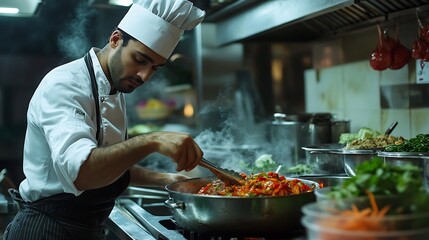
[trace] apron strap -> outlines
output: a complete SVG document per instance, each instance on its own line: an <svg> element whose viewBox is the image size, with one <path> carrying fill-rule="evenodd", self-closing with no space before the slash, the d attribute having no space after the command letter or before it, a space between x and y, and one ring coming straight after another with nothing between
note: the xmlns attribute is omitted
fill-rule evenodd
<svg viewBox="0 0 429 240"><path fill-rule="evenodd" d="M98 88L96 80L91 57L89 53L89 52L85 55L84 59L87 67L90 74L92 90L95 102L96 114L97 123L96 140L98 141L98 145L100 145L100 126L101 122L100 111L99 101Z"/></svg>

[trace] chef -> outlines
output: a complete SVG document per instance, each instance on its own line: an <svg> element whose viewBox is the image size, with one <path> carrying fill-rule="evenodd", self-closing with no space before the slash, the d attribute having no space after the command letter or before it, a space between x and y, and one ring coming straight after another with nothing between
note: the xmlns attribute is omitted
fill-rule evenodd
<svg viewBox="0 0 429 240"><path fill-rule="evenodd" d="M153 152L157 152L169 157L176 163L177 171L188 171L194 168L202 157L202 151L189 134L184 133L156 132L142 135L127 139L126 108L124 93L129 93L146 83L155 72L166 63L184 31L192 29L203 20L205 13L186 0L139 0L134 2L115 30L111 34L107 44L103 49L92 48L84 57L55 68L42 79L29 104L27 115L27 126L24 147L23 170L26 178L19 184L19 190L10 189L11 194L15 200L21 202L22 207L8 227L4 235L5 240L27 240L50 239L54 240L77 239L106 239L103 226L113 207L115 200L129 185L142 186L161 186L187 178L177 173L165 173L157 172L141 167L137 163Z"/></svg>

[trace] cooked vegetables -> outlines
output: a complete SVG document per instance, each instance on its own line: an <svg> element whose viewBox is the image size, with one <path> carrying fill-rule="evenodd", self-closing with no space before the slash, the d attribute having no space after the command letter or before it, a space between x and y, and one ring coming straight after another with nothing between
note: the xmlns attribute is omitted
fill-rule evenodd
<svg viewBox="0 0 429 240"><path fill-rule="evenodd" d="M350 142L346 145L345 149L354 149L358 150L365 149L381 149L391 144L400 144L404 142L406 140L402 137L395 137L390 135L386 135L382 134L375 137L363 139L357 139Z"/></svg>
<svg viewBox="0 0 429 240"><path fill-rule="evenodd" d="M390 152L429 152L429 134L418 134L416 137L406 140L400 144L394 144L386 146L385 151Z"/></svg>
<svg viewBox="0 0 429 240"><path fill-rule="evenodd" d="M257 174L252 174L248 176L242 174L246 182L242 185L234 185L226 186L221 180L216 180L203 187L199 190L198 194L207 195L236 196L241 197L270 196L284 196L309 192L313 191L317 186L307 186L305 183L298 179L288 179L274 172L262 172Z"/></svg>
<svg viewBox="0 0 429 240"><path fill-rule="evenodd" d="M345 149L352 149L356 150L365 149L372 149L383 148L391 144L400 144L406 140L402 137L395 137L391 135L385 135L384 133L364 127L359 130L356 134L349 133L341 135L339 143L346 144Z"/></svg>

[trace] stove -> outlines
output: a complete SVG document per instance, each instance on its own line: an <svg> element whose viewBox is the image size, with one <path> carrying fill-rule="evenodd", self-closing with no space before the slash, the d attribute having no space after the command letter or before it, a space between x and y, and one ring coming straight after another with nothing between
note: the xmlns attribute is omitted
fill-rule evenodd
<svg viewBox="0 0 429 240"><path fill-rule="evenodd" d="M127 240L131 239L146 240L229 240L306 240L305 229L300 229L285 236L257 236L243 236L207 235L184 229L177 224L173 219L171 210L164 203L168 198L168 191L146 188L131 188L132 193L123 195L118 199L106 225L108 233L107 240Z"/></svg>

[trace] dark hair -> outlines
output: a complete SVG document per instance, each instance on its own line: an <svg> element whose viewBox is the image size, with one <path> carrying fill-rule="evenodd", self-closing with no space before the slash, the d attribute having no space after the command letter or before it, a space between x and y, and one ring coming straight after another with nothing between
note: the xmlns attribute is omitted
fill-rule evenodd
<svg viewBox="0 0 429 240"><path fill-rule="evenodd" d="M137 39L136 39L121 29L119 28L115 28L114 32L115 30L119 30L122 34L123 44L123 46L126 46L128 44L129 40L133 40L137 41Z"/></svg>

